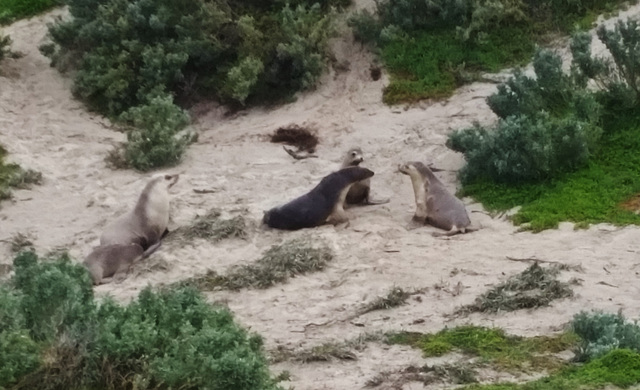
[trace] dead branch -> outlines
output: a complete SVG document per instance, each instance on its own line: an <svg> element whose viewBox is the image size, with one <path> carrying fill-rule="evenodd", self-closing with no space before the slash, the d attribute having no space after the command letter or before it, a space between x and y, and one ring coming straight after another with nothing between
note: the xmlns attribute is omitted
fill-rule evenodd
<svg viewBox="0 0 640 390"><path fill-rule="evenodd" d="M544 263L557 264L562 264L556 261L544 260L533 258L516 258L508 256L506 256L507 259L512 261L527 262L533 261L536 262Z"/></svg>
<svg viewBox="0 0 640 390"><path fill-rule="evenodd" d="M295 159L298 160L300 160L308 158L316 158L319 156L313 154L301 155L297 153L292 150L288 149L284 146L283 145L283 149L291 156Z"/></svg>

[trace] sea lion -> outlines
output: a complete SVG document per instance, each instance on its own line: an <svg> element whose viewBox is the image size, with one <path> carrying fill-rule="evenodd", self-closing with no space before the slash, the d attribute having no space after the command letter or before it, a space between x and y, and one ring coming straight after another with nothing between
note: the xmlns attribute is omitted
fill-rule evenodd
<svg viewBox="0 0 640 390"><path fill-rule="evenodd" d="M134 209L121 216L113 222L107 225L100 239L100 246L137 244L145 251L159 242L168 232L167 228L169 217L170 197L168 191L179 179L179 174L155 174L146 185L138 199Z"/></svg>
<svg viewBox="0 0 640 390"><path fill-rule="evenodd" d="M345 199L347 204L353 204L376 205L388 203L390 199L376 200L372 200L370 197L370 177L353 184L350 188ZM362 150L358 147L355 147L348 150L343 159L342 168L353 166L357 166L364 161Z"/></svg>
<svg viewBox="0 0 640 390"><path fill-rule="evenodd" d="M137 244L115 244L113 245L102 245L94 248L92 252L87 256L83 263L90 273L94 285L98 285L109 281L105 279L112 277L117 280L121 279L128 271L131 266L137 259L141 258L144 252L143 248Z"/></svg>
<svg viewBox="0 0 640 390"><path fill-rule="evenodd" d="M448 236L469 231L474 231L469 226L471 222L463 202L448 191L444 185L433 173L426 165L420 162L409 162L398 167L399 172L410 176L412 183L415 197L416 207L416 211L413 217L413 222L426 223L441 229L447 230L447 234L435 233L434 236L444 235Z"/></svg>
<svg viewBox="0 0 640 390"><path fill-rule="evenodd" d="M121 281L134 263L147 257L157 250L160 245L160 241L150 247L145 251L139 244L130 244L126 245L122 244L104 245L94 247L92 251L85 259L83 264L88 270L95 285L103 284L110 282L109 277L117 281Z"/></svg>
<svg viewBox="0 0 640 390"><path fill-rule="evenodd" d="M273 228L289 230L295 230L308 227L318 226L326 222L337 224L348 220L344 207L345 199L351 185L356 182L372 177L375 173L368 169L360 167L348 167L332 173L324 177L317 186L307 193L281 206L270 209L264 215L262 222Z"/></svg>

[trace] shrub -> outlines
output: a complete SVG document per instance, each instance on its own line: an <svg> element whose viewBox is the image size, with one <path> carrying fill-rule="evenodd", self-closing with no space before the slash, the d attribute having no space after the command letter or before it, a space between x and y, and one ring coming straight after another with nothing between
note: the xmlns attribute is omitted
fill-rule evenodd
<svg viewBox="0 0 640 390"><path fill-rule="evenodd" d="M579 90L575 85L571 77L562 71L562 60L560 56L549 50L537 50L534 56L533 63L535 74L535 78L528 77L519 70L515 71L513 76L506 83L499 85L498 92L490 96L486 101L494 113L503 119L513 115L532 115L544 110L557 115L562 115L568 110Z"/></svg>
<svg viewBox="0 0 640 390"><path fill-rule="evenodd" d="M67 257L40 263L33 252L22 252L14 261L15 275L7 288L0 288L0 379L0 386L21 389L91 388L120 389L128 388L157 389L180 388L184 389L213 388L223 390L278 389L270 378L260 337L249 334L235 323L228 309L211 307L197 291L186 288L155 292L148 287L141 292L138 299L126 306L121 306L109 299L99 304L94 301L91 281L85 268L71 263Z"/></svg>
<svg viewBox="0 0 640 390"><path fill-rule="evenodd" d="M39 365L40 361L37 345L32 339L26 329L25 319L21 307L21 297L16 294L4 286L0 286L0 362L4 362L0 367L0 386L4 386L15 381L24 374L33 370Z"/></svg>
<svg viewBox="0 0 640 390"><path fill-rule="evenodd" d="M153 98L148 104L131 108L119 117L122 121L132 126L127 135L128 142L125 147L124 157L127 163L138 170L145 171L158 167L175 165L179 162L191 138L189 134L177 135L178 131L189 123L189 116L185 111L173 104L171 96Z"/></svg>
<svg viewBox="0 0 640 390"><path fill-rule="evenodd" d="M17 19L35 15L52 7L63 4L61 0L3 0L0 4L0 24L9 23Z"/></svg>
<svg viewBox="0 0 640 390"><path fill-rule="evenodd" d="M235 10L222 0L188 0L184 2L164 0L101 0L96 4L83 0L68 0L72 19L60 22L50 28L50 34L57 48L43 47L43 51L55 61L72 56L77 68L74 91L95 108L110 115L118 115L131 108L146 104L154 97L168 93L173 94L181 101L196 94L208 94L223 100L228 99L242 103L250 96L269 89L280 89L282 94L292 93L311 86L321 73L333 14L321 11L320 4L306 7L304 1L297 2L294 8L279 2L264 4L250 2L238 4Z"/></svg>
<svg viewBox="0 0 640 390"><path fill-rule="evenodd" d="M493 129L485 129L476 124L471 128L452 132L446 146L464 153L467 164L460 172L460 177L463 183L486 179L497 182L516 183L549 179L562 173L574 170L586 163L590 154L590 141L600 129L576 118L558 119L553 118L548 114L543 112L535 116L512 116L500 121Z"/></svg>
<svg viewBox="0 0 640 390"><path fill-rule="evenodd" d="M598 358L606 354L615 349L630 349L636 352L640 352L640 326L635 322L627 322L625 318L621 313L615 314L611 314L599 312L588 312L582 311L574 316L571 324L573 331L582 339L576 351L576 359L580 361L586 361Z"/></svg>
<svg viewBox="0 0 640 390"><path fill-rule="evenodd" d="M370 37L374 27L377 27L378 33L385 27L394 26L406 32L429 29L446 26L455 28L458 38L464 41L471 39L483 39L489 30L494 29L500 25L512 25L526 20L525 5L521 0L484 0L480 1L464 0L455 1L441 0L426 1L420 0L384 0L376 2L377 12L380 22L377 26L373 19L368 11L356 13L351 20L352 26L356 28L356 37Z"/></svg>
<svg viewBox="0 0 640 390"><path fill-rule="evenodd" d="M561 57L548 50L540 50L535 53L533 64L536 76L532 78L516 70L513 77L498 87L498 92L487 98L487 103L500 119L493 128L485 128L476 124L471 128L453 132L446 143L449 147L465 154L467 164L460 173L461 180L466 183L486 179L496 182L508 183L537 182L552 178L585 165L597 145L603 130L599 127L601 108L594 94L586 90L586 83L581 82L574 69L574 77L563 72Z"/></svg>
<svg viewBox="0 0 640 390"><path fill-rule="evenodd" d="M319 5L316 4L308 9L303 6L292 8L287 5L278 15L281 30L284 38L277 44L273 60L269 65L266 74L266 83L282 88L287 91L295 91L309 88L315 84L323 69L323 60L326 56L328 38L334 33L333 14L322 15Z"/></svg>

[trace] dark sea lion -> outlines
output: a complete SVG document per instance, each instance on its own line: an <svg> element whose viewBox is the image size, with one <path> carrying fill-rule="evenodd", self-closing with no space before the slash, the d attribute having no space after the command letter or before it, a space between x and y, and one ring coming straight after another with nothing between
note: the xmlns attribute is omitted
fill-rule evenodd
<svg viewBox="0 0 640 390"><path fill-rule="evenodd" d="M375 173L369 169L358 167L348 167L332 173L324 177L316 187L306 194L299 197L288 203L265 212L263 222L273 228L292 230L318 226L328 222L335 224L346 222L348 218L344 210L345 199L351 185L356 182L372 177Z"/></svg>

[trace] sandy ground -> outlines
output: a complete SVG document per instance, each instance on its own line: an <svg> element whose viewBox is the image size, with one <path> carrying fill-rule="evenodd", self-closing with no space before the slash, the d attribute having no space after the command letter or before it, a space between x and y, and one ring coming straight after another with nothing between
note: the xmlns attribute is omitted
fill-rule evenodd
<svg viewBox="0 0 640 390"><path fill-rule="evenodd" d="M404 330L428 332L464 323L503 327L507 332L522 335L548 334L559 330L578 312L585 309L620 310L627 316L636 319L640 309L638 274L640 267L638 252L640 228L599 225L575 232L571 223L537 234L521 233L504 217L491 218L474 200L465 199L473 224L482 228L477 232L448 238L432 238L434 228L406 229L414 210L413 193L408 177L395 173L398 163L419 159L446 170L437 174L452 191L457 187L456 172L463 164L462 156L444 147L448 132L475 122L490 123L495 120L484 99L496 90L496 84L478 83L466 86L445 102L424 102L411 107L382 105L382 89L389 79L371 80L369 68L375 59L345 31L333 44L338 63L349 66L347 71L328 70L317 90L301 94L295 102L274 109L254 108L226 117L224 107L203 103L192 110L199 141L190 147L182 163L169 172L181 172L181 180L173 189L170 229L185 225L211 208L218 208L227 216L242 214L254 223L248 238L227 240L214 244L202 241L183 247L166 245L143 264L139 264L123 283L98 286L95 293L126 301L136 296L143 286L169 283L213 270L224 272L228 267L257 259L271 245L304 235L325 240L337 255L326 271L298 278L266 290L210 293L210 300L224 300L242 324L263 335L268 349L279 345L295 348L351 339L365 332ZM15 200L0 205L0 241L18 233L30 234L39 253L66 247L75 258L82 259L97 242L104 224L132 207L148 176L130 171L112 171L105 166L104 156L124 135L114 130L107 119L89 112L71 96L69 79L55 71L37 49L46 36L46 24L63 12L58 10L40 17L18 22L3 30L13 38L13 50L24 54L21 58L5 60L0 70L0 142L10 151L10 160L43 173L45 183L30 190L15 191ZM389 204L348 209L351 219L349 226L327 226L295 232L259 230L263 211L312 189L319 179L338 167L343 153L356 144L365 152L365 165L375 171L371 186L376 197L391 197ZM583 272L565 271L562 279L579 278L583 284L575 288L576 298L561 300L544 309L493 315L473 315L452 320L448 315L458 306L469 303L490 286L526 268L529 263L510 261L506 257L535 258L582 266ZM417 350L373 344L359 353L357 361L302 364L287 362L274 365L273 371L289 370L296 390L357 389L380 371L425 364ZM320 137L319 158L295 161L277 144L268 143L266 136L282 125L298 124L316 129ZM404 306L348 319L361 305L387 292L392 286L427 289ZM11 263L9 243L0 242L0 262ZM640 5L619 14L624 17L640 14ZM418 389L423 385L408 383L402 389ZM193 189L207 189L215 192L197 194ZM360 8L373 2L359 1Z"/></svg>

